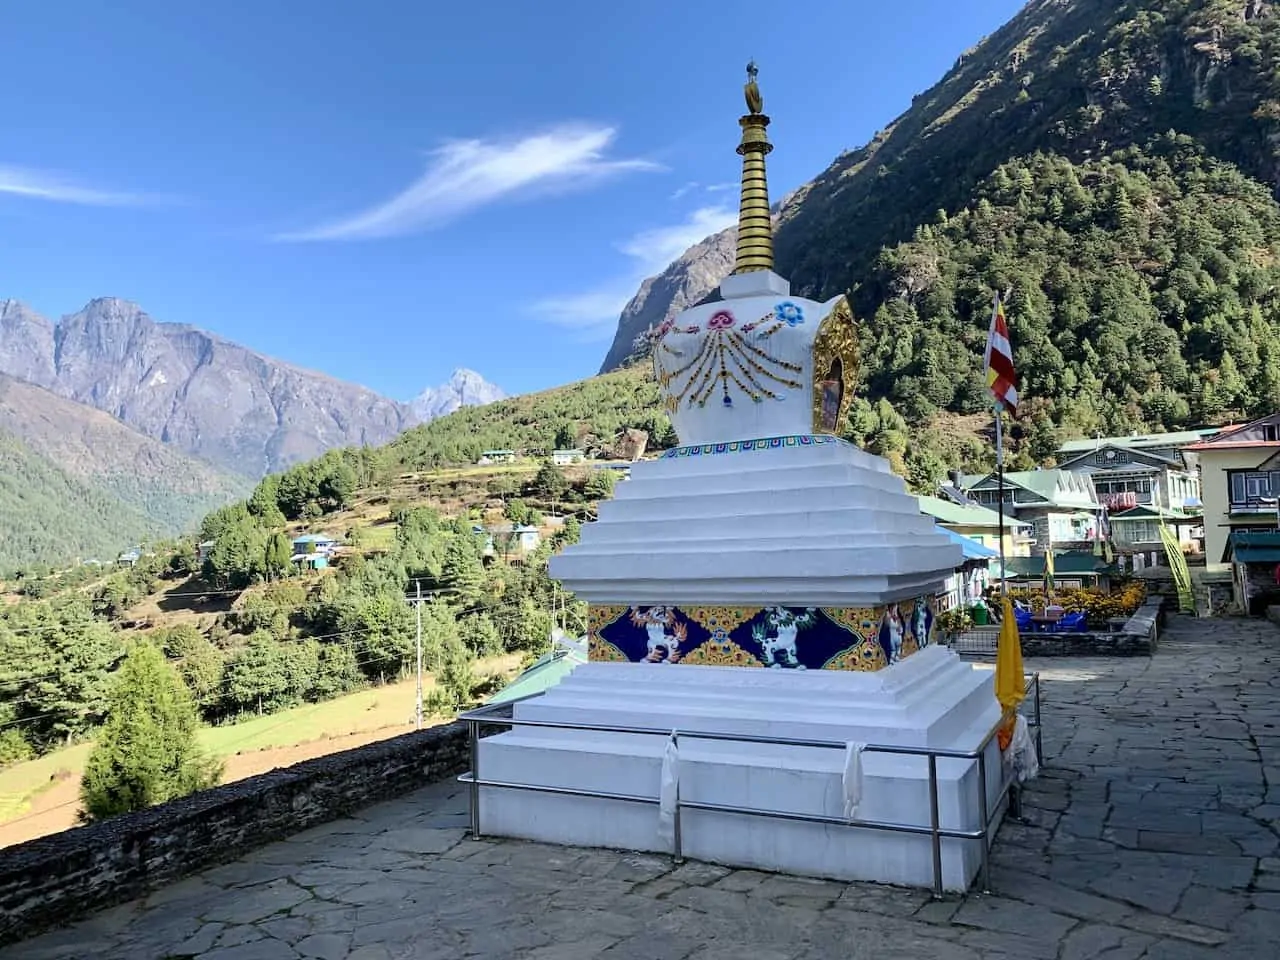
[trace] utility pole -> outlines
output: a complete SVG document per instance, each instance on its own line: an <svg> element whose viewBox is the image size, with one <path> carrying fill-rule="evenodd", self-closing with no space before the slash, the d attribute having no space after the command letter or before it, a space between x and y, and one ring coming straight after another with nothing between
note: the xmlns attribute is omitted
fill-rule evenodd
<svg viewBox="0 0 1280 960"><path fill-rule="evenodd" d="M416 617L416 694L415 717L415 730L421 730L423 723L423 664L422 641L421 598L421 589L420 580L415 580L415 598L414 602Z"/></svg>

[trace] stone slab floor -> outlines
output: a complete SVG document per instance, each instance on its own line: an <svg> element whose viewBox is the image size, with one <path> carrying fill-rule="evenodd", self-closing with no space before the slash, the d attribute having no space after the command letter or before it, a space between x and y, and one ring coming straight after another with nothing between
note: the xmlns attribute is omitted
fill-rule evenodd
<svg viewBox="0 0 1280 960"><path fill-rule="evenodd" d="M1155 659L1047 661L1035 665L1045 676L1046 769L1028 792L1024 823L1005 823L993 852L993 893L933 902L926 892L789 878L691 863L675 869L664 857L465 839L465 795L455 784L441 784L292 838L64 930L0 951L1 960L48 958L199 958L203 960L394 960L460 958L699 960L787 960L866 957L878 960L1137 960L1280 959L1280 630L1266 622L1177 620Z"/></svg>

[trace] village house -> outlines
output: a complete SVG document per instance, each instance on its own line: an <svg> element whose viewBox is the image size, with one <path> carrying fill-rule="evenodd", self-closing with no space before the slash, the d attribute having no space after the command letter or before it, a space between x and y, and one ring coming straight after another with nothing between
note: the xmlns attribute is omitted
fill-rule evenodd
<svg viewBox="0 0 1280 960"><path fill-rule="evenodd" d="M552 455L552 462L558 466L563 466L581 462L585 459L585 455L583 451L578 449L565 449L563 450L553 450Z"/></svg>
<svg viewBox="0 0 1280 960"><path fill-rule="evenodd" d="M935 596L935 606L938 611L967 607L979 600L992 581L991 563L998 558L998 552L970 537L946 530L948 537L962 549L962 563L945 580L941 591Z"/></svg>
<svg viewBox="0 0 1280 960"><path fill-rule="evenodd" d="M335 538L321 534L304 534L293 539L291 562L302 568L311 569L323 569L327 567L337 548L338 542Z"/></svg>
<svg viewBox="0 0 1280 960"><path fill-rule="evenodd" d="M1201 521L1202 503L1196 453L1190 447L1216 433L1215 429L1077 440L1064 443L1058 450L1059 469L1089 476L1100 503L1106 508L1112 543L1117 553L1138 568L1158 564L1165 547L1160 532L1161 523L1170 528L1184 553L1200 552L1203 533Z"/></svg>
<svg viewBox="0 0 1280 960"><path fill-rule="evenodd" d="M1098 531L1098 523L1101 506L1088 476L1059 469L1005 472L1004 477L1004 514L1031 526L1034 538L1029 554L1041 557L1048 548L1057 551L1080 549L1091 550ZM962 477L961 486L965 493L980 505L994 510L999 502L999 482L995 473Z"/></svg>
<svg viewBox="0 0 1280 960"><path fill-rule="evenodd" d="M998 555L1000 551L1000 517L996 511L972 502L961 503L939 497L919 496L918 501L921 512L934 518L937 524L956 534L974 541ZM1034 541L1033 526L1010 515L1004 518L1004 553L1006 557L1027 556Z"/></svg>
<svg viewBox="0 0 1280 960"><path fill-rule="evenodd" d="M483 451L477 463L479 465L508 464L516 462L518 455L514 450L489 450Z"/></svg>
<svg viewBox="0 0 1280 960"><path fill-rule="evenodd" d="M1228 575L1232 566L1228 551L1232 534L1238 531L1260 531L1277 529L1280 512L1277 496L1280 491L1280 413L1275 413L1238 427L1226 429L1187 448L1198 456L1203 512L1206 575Z"/></svg>
<svg viewBox="0 0 1280 960"><path fill-rule="evenodd" d="M1229 534L1226 549L1227 560L1230 565L1233 603L1236 609L1252 615L1263 615L1267 607L1280 601L1280 530L1252 530L1238 529Z"/></svg>
<svg viewBox="0 0 1280 960"><path fill-rule="evenodd" d="M1052 550L1056 584L1063 587L1105 584L1113 567L1098 553L1102 507L1088 475L1060 469L1039 470L1006 472L1004 476L1004 509L1006 515L1031 526L1034 538L1026 554L1008 558L1004 573L1008 579L1029 587L1042 586L1045 576L1045 555ZM999 502L999 482L995 473L960 477L960 486L967 495L981 505L994 509Z"/></svg>
<svg viewBox="0 0 1280 960"><path fill-rule="evenodd" d="M507 559L519 559L536 549L541 543L541 535L538 528L530 525L516 525L508 523L493 524L486 529L473 526L473 531L486 533L485 553L490 556L500 555Z"/></svg>
<svg viewBox="0 0 1280 960"><path fill-rule="evenodd" d="M205 562L209 560L216 545L216 541L212 540L200 541L197 547L197 566L203 566Z"/></svg>

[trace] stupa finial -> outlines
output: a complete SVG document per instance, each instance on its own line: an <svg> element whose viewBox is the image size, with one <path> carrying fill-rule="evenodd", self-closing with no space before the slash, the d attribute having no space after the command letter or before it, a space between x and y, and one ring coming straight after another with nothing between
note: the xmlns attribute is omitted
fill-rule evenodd
<svg viewBox="0 0 1280 960"><path fill-rule="evenodd" d="M740 118L742 138L737 150L743 161L737 246L734 274L773 269L772 229L764 158L773 149L767 138L766 129L771 119L763 113L763 101L757 82L758 68L752 59L747 66L748 77L744 90L748 114Z"/></svg>
<svg viewBox="0 0 1280 960"><path fill-rule="evenodd" d="M757 82L758 70L753 58L747 65L748 80L744 89L747 106L750 114L761 114L763 110L763 102Z"/></svg>

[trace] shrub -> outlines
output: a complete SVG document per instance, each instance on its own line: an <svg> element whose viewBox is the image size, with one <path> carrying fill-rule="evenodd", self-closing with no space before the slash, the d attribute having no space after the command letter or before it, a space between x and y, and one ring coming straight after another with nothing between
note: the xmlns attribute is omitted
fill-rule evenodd
<svg viewBox="0 0 1280 960"><path fill-rule="evenodd" d="M1146 598L1145 584L1141 581L1132 581L1117 585L1111 592L1091 588L1073 588L1054 590L1053 595L1055 602L1069 612L1085 612L1090 629L1105 629L1108 619L1115 617L1129 617L1140 607ZM1037 610L1042 610L1045 605L1045 596L1042 590L1011 590L1010 595Z"/></svg>
<svg viewBox="0 0 1280 960"><path fill-rule="evenodd" d="M81 784L82 819L97 820L141 809L211 787L221 778L221 764L204 757L197 741L198 720L195 705L180 678L157 647L145 641L133 645L119 671L116 685L110 697L107 720L86 765Z"/></svg>
<svg viewBox="0 0 1280 960"><path fill-rule="evenodd" d="M938 629L946 636L952 636L973 628L974 622L968 608L962 607L957 607L938 614L937 622Z"/></svg>

